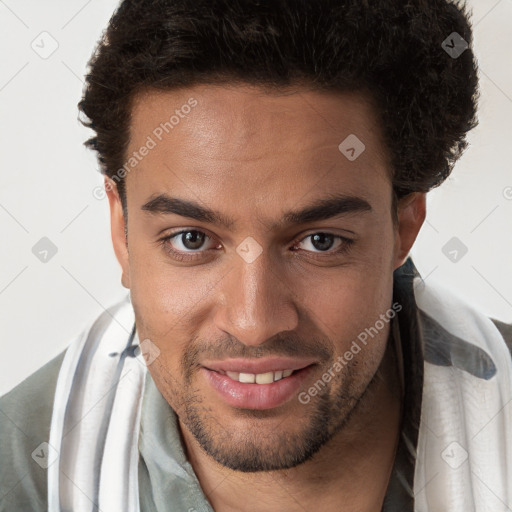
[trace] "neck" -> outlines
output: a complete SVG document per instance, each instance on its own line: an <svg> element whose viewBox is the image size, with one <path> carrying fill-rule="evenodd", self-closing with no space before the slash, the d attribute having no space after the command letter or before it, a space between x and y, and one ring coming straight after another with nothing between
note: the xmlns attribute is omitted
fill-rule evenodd
<svg viewBox="0 0 512 512"><path fill-rule="evenodd" d="M392 343L388 343L388 348L374 379L344 429L336 434L312 459L297 467L284 470L256 473L237 472L220 465L205 453L180 421L180 426L185 443L188 457L207 498L216 512L237 512L244 510L272 512L286 510L298 511L320 509L326 511L374 512L382 507L393 466L399 436L401 412L401 393L395 356Z"/></svg>

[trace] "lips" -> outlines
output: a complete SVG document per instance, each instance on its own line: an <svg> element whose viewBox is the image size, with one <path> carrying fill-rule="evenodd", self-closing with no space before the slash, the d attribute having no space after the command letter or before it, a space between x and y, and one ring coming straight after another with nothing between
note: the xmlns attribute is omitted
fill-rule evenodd
<svg viewBox="0 0 512 512"><path fill-rule="evenodd" d="M233 380L245 383L268 384L282 379L288 377L293 373L293 369L286 369L273 372L272 371L263 373L253 374L254 373L235 372L228 371L224 373Z"/></svg>
<svg viewBox="0 0 512 512"><path fill-rule="evenodd" d="M258 374L280 371L291 370L298 370L315 363L316 359L302 359L286 357L272 357L274 358L248 359L228 359L220 361L206 361L202 364L205 368L219 372L232 372Z"/></svg>
<svg viewBox="0 0 512 512"><path fill-rule="evenodd" d="M297 394L303 381L310 373L315 365L313 360L301 360L289 358L271 358L266 359L238 360L233 359L229 360L204 363L201 372L208 384L224 402L231 406L238 408L261 410L274 408L284 404Z"/></svg>

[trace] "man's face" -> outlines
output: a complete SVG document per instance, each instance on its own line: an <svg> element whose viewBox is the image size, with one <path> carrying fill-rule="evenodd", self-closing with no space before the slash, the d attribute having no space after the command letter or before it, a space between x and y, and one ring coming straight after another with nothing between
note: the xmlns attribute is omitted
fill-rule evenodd
<svg viewBox="0 0 512 512"><path fill-rule="evenodd" d="M401 264L408 249L401 248L400 233L392 222L390 173L378 123L371 105L358 95L301 91L288 94L270 94L248 86L199 86L176 91L141 93L134 103L128 157L137 150L140 160L127 176L128 249L118 195L110 193L114 246L123 270L123 282L130 290L140 340L150 339L161 353L148 368L158 388L179 417L180 423L218 463L244 472L292 467L305 461L342 427L372 380L384 354L389 331L388 322L349 360L344 356L360 333L375 325L392 304L392 271ZM332 376L310 400L297 398L330 370ZM336 198L317 215L288 215ZM198 217L199 208L215 212L225 223L211 216ZM171 198L198 206L185 208ZM336 361L343 361L342 369L333 370Z"/></svg>

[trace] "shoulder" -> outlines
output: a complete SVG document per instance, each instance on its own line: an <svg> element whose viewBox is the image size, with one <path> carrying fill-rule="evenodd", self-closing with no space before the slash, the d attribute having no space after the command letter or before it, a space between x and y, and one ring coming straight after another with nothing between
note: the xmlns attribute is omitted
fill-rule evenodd
<svg viewBox="0 0 512 512"><path fill-rule="evenodd" d="M0 479L0 512L18 510L42 511L47 509L46 468L44 462L44 445L39 448L42 443L48 442L54 395L59 371L64 357L64 351L30 376L8 393L0 398Z"/></svg>

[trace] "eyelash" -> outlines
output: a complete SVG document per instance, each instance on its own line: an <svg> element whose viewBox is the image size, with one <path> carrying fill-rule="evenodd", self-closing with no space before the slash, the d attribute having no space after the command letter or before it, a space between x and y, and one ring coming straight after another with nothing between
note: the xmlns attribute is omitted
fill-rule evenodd
<svg viewBox="0 0 512 512"><path fill-rule="evenodd" d="M169 242L180 235L190 232L195 232L206 235L206 237L212 239L212 238L203 231L196 229L185 229L168 235L158 240L166 252L172 257L178 261L193 261L201 258L204 251L191 251L190 253L186 253L172 249ZM324 231L316 231L318 232L311 233L293 242L293 247L307 239L317 234L322 234L334 237L335 239L339 239L343 242L338 249L324 252L315 253L310 251L305 251L311 254L313 259L323 259L348 252L350 248L353 244L355 240Z"/></svg>

